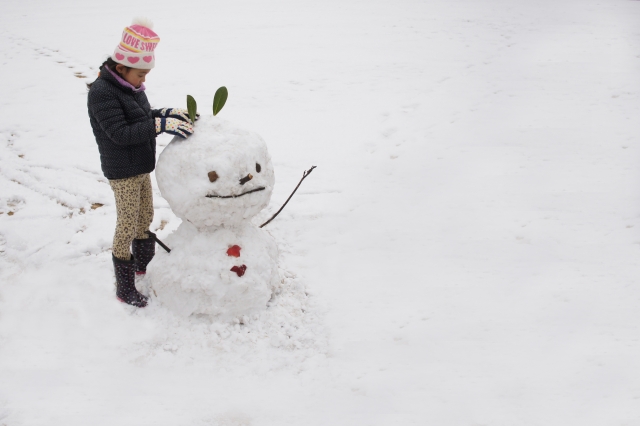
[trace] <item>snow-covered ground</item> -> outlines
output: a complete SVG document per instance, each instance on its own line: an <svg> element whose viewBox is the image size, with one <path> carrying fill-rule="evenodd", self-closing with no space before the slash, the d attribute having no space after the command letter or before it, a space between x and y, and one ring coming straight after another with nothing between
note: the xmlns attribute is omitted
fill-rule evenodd
<svg viewBox="0 0 640 426"><path fill-rule="evenodd" d="M285 0L196 1L106 2L28 0L2 3L0 28L0 426L149 425L242 426L285 425L640 425L640 126L640 0L297 1ZM185 107L185 95L192 94L205 114L218 86L227 85L231 96L220 116L259 133L267 142L275 165L276 185L271 205L258 219L268 218L285 200L307 167L318 166L283 213L267 228L279 244L284 282L275 303L264 315L245 324L218 324L203 318L178 318L156 303L139 311L116 301L110 249L115 220L114 196L102 173L86 110L86 81L94 79L99 65L116 45L123 27L136 15L150 16L161 39L154 68L147 80L147 94L154 107ZM154 228L163 239L180 224L156 188ZM171 137L161 136L158 144L165 147Z"/></svg>

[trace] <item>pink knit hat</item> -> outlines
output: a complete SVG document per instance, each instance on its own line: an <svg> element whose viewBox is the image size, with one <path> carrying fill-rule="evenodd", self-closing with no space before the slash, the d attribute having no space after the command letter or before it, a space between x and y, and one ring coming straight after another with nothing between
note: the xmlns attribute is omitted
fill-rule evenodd
<svg viewBox="0 0 640 426"><path fill-rule="evenodd" d="M115 49L112 58L115 62L130 67L140 69L152 69L155 65L155 60L154 51L160 39L158 35L152 30L153 24L149 21L140 20L136 19L132 24L124 29L122 35L122 39Z"/></svg>

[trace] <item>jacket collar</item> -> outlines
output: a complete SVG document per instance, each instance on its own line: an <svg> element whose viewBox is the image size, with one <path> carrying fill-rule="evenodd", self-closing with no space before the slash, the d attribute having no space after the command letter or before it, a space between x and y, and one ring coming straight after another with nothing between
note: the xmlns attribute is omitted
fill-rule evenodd
<svg viewBox="0 0 640 426"><path fill-rule="evenodd" d="M138 89L120 77L116 72L111 70L106 64L101 70L101 77L109 81L126 89L128 89L135 93L142 92L146 89L143 83Z"/></svg>

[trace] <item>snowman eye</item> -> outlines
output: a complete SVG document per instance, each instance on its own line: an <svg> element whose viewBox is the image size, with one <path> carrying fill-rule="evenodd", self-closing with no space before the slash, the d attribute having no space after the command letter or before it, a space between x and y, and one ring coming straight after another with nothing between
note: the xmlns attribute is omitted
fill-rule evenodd
<svg viewBox="0 0 640 426"><path fill-rule="evenodd" d="M208 173L208 177L210 181L211 182L215 182L218 178L219 177L217 173L215 171L211 171Z"/></svg>
<svg viewBox="0 0 640 426"><path fill-rule="evenodd" d="M256 163L256 172L260 173L261 171L261 165L258 163Z"/></svg>

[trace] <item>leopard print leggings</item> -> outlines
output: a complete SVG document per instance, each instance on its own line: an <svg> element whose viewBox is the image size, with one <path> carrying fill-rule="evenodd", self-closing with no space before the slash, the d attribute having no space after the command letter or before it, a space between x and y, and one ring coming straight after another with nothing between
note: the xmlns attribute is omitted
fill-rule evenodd
<svg viewBox="0 0 640 426"><path fill-rule="evenodd" d="M144 232L148 230L154 215L151 181L149 174L141 174L130 178L109 180L111 186L115 196L117 216L117 221L113 244L113 255L122 260L131 260L130 247L133 239L145 239L149 236Z"/></svg>

